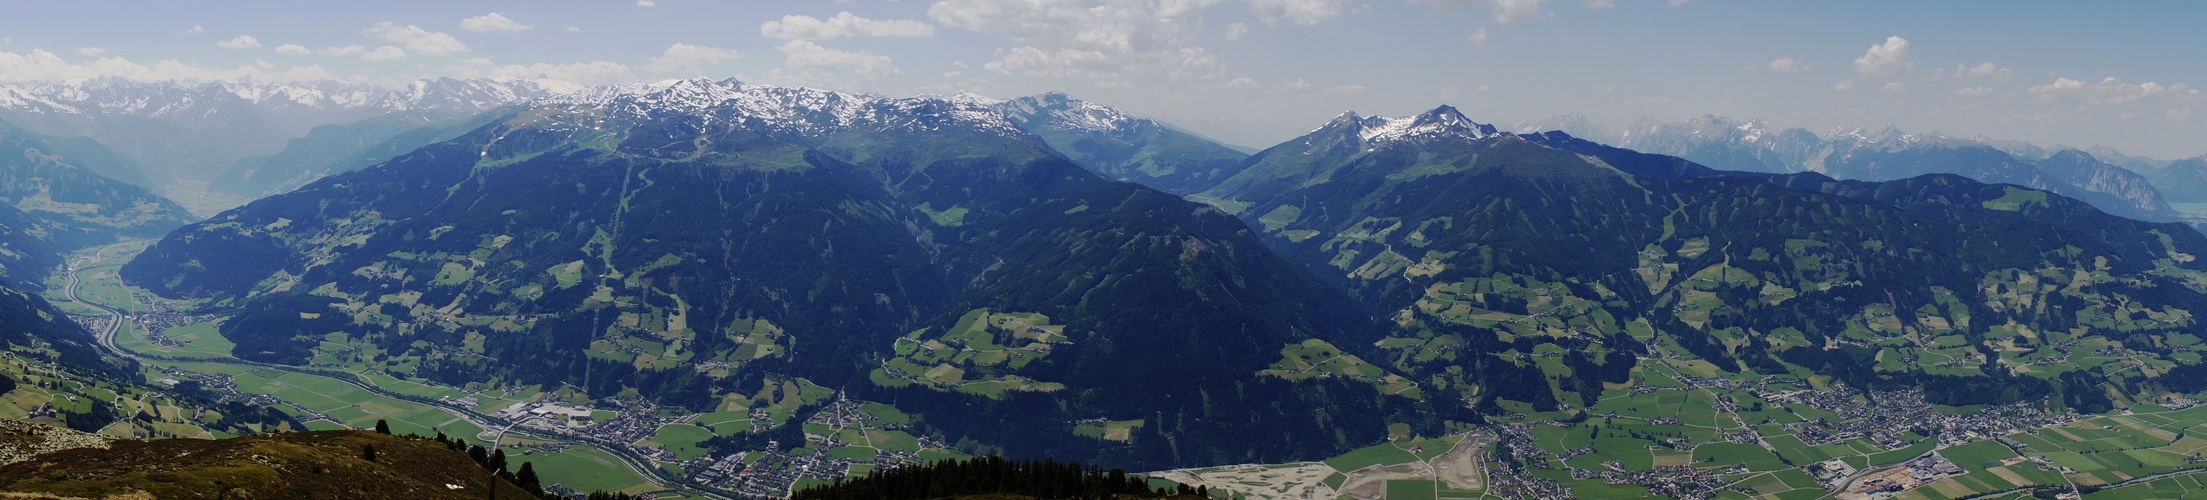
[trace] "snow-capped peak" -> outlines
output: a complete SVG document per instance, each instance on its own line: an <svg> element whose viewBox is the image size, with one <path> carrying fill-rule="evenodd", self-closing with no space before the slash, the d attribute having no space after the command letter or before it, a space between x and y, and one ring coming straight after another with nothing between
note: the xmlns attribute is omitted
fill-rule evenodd
<svg viewBox="0 0 2207 500"><path fill-rule="evenodd" d="M1005 101L996 99L962 90L949 98L954 103L984 106L994 106Z"/></svg>
<svg viewBox="0 0 2207 500"><path fill-rule="evenodd" d="M1126 131L1136 128L1141 120L1111 107L1085 101L1060 92L1049 92L1000 102L990 105L1015 122L1023 123L1038 122L1057 129L1109 133Z"/></svg>
<svg viewBox="0 0 2207 500"><path fill-rule="evenodd" d="M1766 129L1765 125L1760 119L1752 119L1733 128L1742 134L1741 139L1744 142L1754 142L1759 140L1765 135Z"/></svg>
<svg viewBox="0 0 2207 500"><path fill-rule="evenodd" d="M538 110L562 116L555 119L576 123L607 120L695 119L697 127L739 128L779 134L822 137L857 128L884 130L933 130L951 126L969 127L1009 135L1025 134L993 109L975 102L932 96L900 98L795 87L745 84L732 78L718 81L695 79L647 84L595 87L531 101Z"/></svg>
<svg viewBox="0 0 2207 500"><path fill-rule="evenodd" d="M1853 143L1859 146L1873 146L1883 148L1900 148L1932 143L1960 141L1965 142L1976 142L1965 139L1955 139L1935 132L1928 134L1914 134L1905 132L1893 125L1888 125L1884 128L1874 131L1859 127L1843 127L1834 129L1826 138L1831 141Z"/></svg>
<svg viewBox="0 0 2207 500"><path fill-rule="evenodd" d="M1369 117L1357 118L1353 112L1345 113L1336 123L1345 118L1353 121L1357 127L1358 136L1367 143L1379 143L1410 139L1455 138L1474 140L1499 135L1493 126L1474 122L1465 117L1454 107L1443 105L1423 114L1407 117Z"/></svg>

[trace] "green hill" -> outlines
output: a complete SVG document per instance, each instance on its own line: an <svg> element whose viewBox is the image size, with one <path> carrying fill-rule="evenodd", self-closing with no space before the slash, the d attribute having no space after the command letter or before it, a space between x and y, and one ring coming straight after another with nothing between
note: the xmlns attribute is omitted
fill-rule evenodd
<svg viewBox="0 0 2207 500"><path fill-rule="evenodd" d="M70 249L115 241L119 237L156 237L196 219L181 206L145 188L106 177L98 171L119 169L103 165L128 163L126 159L86 139L60 140L30 132L0 121L0 201L41 221L47 229L41 238Z"/></svg>
<svg viewBox="0 0 2207 500"><path fill-rule="evenodd" d="M1382 436L1388 417L1437 428L1443 415L1416 401L1340 389L1362 384L1332 379L1296 382L1257 374L1278 359L1279 346L1360 329L1359 315L1336 293L1269 252L1242 223L1220 211L1141 186L1099 179L984 108L931 99L888 99L722 82L683 82L670 88L543 103L449 141L259 201L175 232L122 269L125 277L164 295L203 298L234 317L221 326L241 358L294 364L343 363L451 384L574 386L593 399L632 394L701 413L801 379L920 412L945 440L999 443L1009 452L1158 465L1263 457L1315 456ZM1069 421L1094 419L1154 421L1101 440L1080 435ZM371 358L329 356L336 345L373 347ZM984 324L966 320L982 310L1005 315ZM1339 419L1310 419L1312 411L1334 412Z"/></svg>
<svg viewBox="0 0 2207 500"><path fill-rule="evenodd" d="M0 491L84 498L128 498L133 494L148 494L152 498L432 498L475 499L493 495L486 488L497 487L497 498L531 498L533 494L510 482L495 479L466 454L432 440L392 436L363 431L320 431L268 434L222 439L99 440L72 434L79 445L0 466ZM27 434L20 428L37 425L17 423L1 436L9 440L55 440L54 434ZM373 461L363 457L372 447Z"/></svg>
<svg viewBox="0 0 2207 500"><path fill-rule="evenodd" d="M1271 247L1338 285L1392 324L1367 357L1410 380L1433 380L1427 391L1479 402L1486 409L1547 410L1591 406L1605 384L1629 383L1639 356L1687 355L1714 372L1819 375L1878 390L1922 386L1933 403L1959 406L2027 400L2058 393L2082 410L2105 410L2105 387L2135 398L2196 388L2166 386L2156 377L2174 366L2198 363L2185 347L2196 341L2193 312L2207 308L2195 254L2207 249L2207 239L2184 225L2147 223L2110 216L2073 199L2013 186L1986 185L1956 176L1929 176L1885 182L1835 181L1812 173L1786 176L1716 172L1680 160L1593 145L1558 134L1522 136L1419 126L1461 120L1444 107L1414 119L1365 119L1352 116L1256 155L1236 177L1206 193L1263 230ZM2079 362L2080 351L2111 347L2155 360L2144 365Z"/></svg>
<svg viewBox="0 0 2207 500"><path fill-rule="evenodd" d="M2093 412L2207 387L2195 312L2207 309L2207 238L2187 226L2126 220L2049 192L1937 174L1883 182L1731 172L1549 134L1504 134L1445 108L1403 119L1350 115L1216 172L1233 174L1189 198L1101 178L987 104L955 100L887 98L724 82L688 81L602 90L537 102L439 143L244 206L172 233L121 269L125 278L162 296L202 300L241 359L355 371L580 405L658 404L664 418L710 414L711 422L653 436L678 456L725 458L772 444L790 457L828 451L848 461L895 450L1054 457L1133 468L1317 459L1393 437L1435 436L1513 412L1566 420L1663 369L1705 378L1747 372L1879 392L1920 387L1927 403L1954 407L2054 399ZM909 434L875 436L810 426L835 396L882 403L909 417Z"/></svg>

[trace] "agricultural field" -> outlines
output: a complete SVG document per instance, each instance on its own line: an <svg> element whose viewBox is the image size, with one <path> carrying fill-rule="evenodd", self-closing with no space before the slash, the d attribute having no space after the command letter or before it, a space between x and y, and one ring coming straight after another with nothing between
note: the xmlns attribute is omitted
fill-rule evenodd
<svg viewBox="0 0 2207 500"><path fill-rule="evenodd" d="M1321 378L1340 377L1371 384L1382 393L1416 399L1423 398L1417 383L1382 369L1355 356L1347 354L1332 344L1318 339L1310 339L1301 343L1284 347L1281 351L1282 359L1259 373L1293 381Z"/></svg>
<svg viewBox="0 0 2207 500"><path fill-rule="evenodd" d="M164 324L152 319L145 323L126 321L117 327L115 334L115 342L117 346L140 354L185 359L213 359L230 358L234 344L219 334L219 321L207 321L155 330Z"/></svg>
<svg viewBox="0 0 2207 500"><path fill-rule="evenodd" d="M2103 415L2081 415L2028 404L1963 408L1937 407L1908 392L1865 394L1815 378L1769 377L1726 373L1689 361L1670 359L1640 365L1631 384L1609 388L1586 413L1551 412L1496 419L1492 425L1437 439L1406 435L1318 462L1242 465L1156 472L1152 476L1207 486L1232 498L1398 500L1469 498L1550 498L1567 490L1578 498L1879 499L2028 498L2034 493L2081 492L2088 498L2207 498L2207 438L2207 407L2184 395ZM1312 369L1329 358L1323 346L1290 347L1280 368ZM1901 491L1872 494L1872 483L1900 479Z"/></svg>
<svg viewBox="0 0 2207 500"><path fill-rule="evenodd" d="M1625 324L1600 307L1600 302L1613 294L1598 285L1592 289L1598 296L1582 297L1573 294L1570 288L1561 283L1551 283L1525 277L1496 276L1476 278L1432 286L1414 306L1418 310L1450 321L1479 327L1501 329L1512 335L1566 335L1574 331L1606 335L1623 331ZM1405 273L1438 272L1439 260L1453 256L1445 252L1433 252L1414 265L1405 260Z"/></svg>
<svg viewBox="0 0 2207 500"><path fill-rule="evenodd" d="M1099 419L1090 421L1082 421L1075 424L1074 434L1085 437L1107 441L1126 442L1130 440L1133 432L1145 425L1145 420L1112 421Z"/></svg>
<svg viewBox="0 0 2207 500"><path fill-rule="evenodd" d="M986 309L968 311L953 327L938 334L932 328L916 331L895 340L894 356L869 374L873 382L886 387L922 386L999 398L1013 391L1048 392L1064 389L1064 385L1021 376L1017 372L1030 363L1048 356L1055 347L1073 342L1065 333L1067 325L1052 325L1048 317L1038 313L992 312Z"/></svg>
<svg viewBox="0 0 2207 500"><path fill-rule="evenodd" d="M572 490L583 491L601 490L640 493L665 489L639 476L615 458L593 448L577 446L557 453L521 455L512 460L533 462L539 476L545 478L547 487L556 482Z"/></svg>
<svg viewBox="0 0 2207 500"><path fill-rule="evenodd" d="M715 436L712 430L692 425L672 424L659 427L651 439L641 444L664 448L673 453L678 459L685 460L700 458L706 454L706 449L696 447L699 443Z"/></svg>
<svg viewBox="0 0 2207 500"><path fill-rule="evenodd" d="M1355 450L1325 461L1269 465L1244 465L1163 471L1151 476L1187 484L1208 486L1215 493L1237 498L1315 498L1344 497L1362 500L1462 498L1479 498L1485 487L1480 455L1486 452L1493 436L1476 433L1425 439L1412 437Z"/></svg>

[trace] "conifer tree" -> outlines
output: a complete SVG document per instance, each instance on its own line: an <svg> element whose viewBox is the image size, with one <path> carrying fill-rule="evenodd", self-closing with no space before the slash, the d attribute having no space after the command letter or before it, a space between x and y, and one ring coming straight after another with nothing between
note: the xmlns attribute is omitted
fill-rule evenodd
<svg viewBox="0 0 2207 500"><path fill-rule="evenodd" d="M516 477L516 484L529 492L541 494L542 489L540 479L533 468L533 462L524 462L520 467Z"/></svg>

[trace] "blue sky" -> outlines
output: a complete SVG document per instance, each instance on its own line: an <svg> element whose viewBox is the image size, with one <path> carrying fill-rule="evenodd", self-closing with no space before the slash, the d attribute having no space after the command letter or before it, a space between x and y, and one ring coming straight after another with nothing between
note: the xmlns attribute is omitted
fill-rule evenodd
<svg viewBox="0 0 2207 500"><path fill-rule="evenodd" d="M48 81L115 75L144 80L347 78L392 85L418 77L525 76L568 87L699 76L899 95L969 91L1001 97L1056 90L1173 122L1227 142L1262 147L1296 136L1344 110L1397 116L1452 103L1479 121L1503 124L1576 111L1613 130L1641 117L1672 120L1710 114L1824 131L1845 126L1900 128L2078 146L2105 145L2161 159L2207 155L2206 110L2207 44L2195 36L2207 2L2062 2L1639 0L909 0L889 2L737 2L604 0L589 2L254 2L0 2L0 81Z"/></svg>

